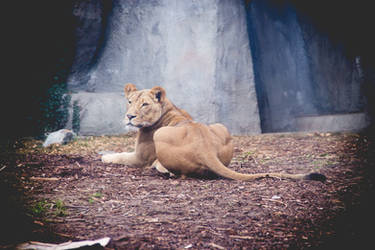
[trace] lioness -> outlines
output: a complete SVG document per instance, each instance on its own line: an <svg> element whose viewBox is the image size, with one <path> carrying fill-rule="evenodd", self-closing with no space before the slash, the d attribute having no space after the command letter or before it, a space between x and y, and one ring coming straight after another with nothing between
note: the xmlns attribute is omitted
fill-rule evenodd
<svg viewBox="0 0 375 250"><path fill-rule="evenodd" d="M211 171L220 176L231 179L240 180L252 180L263 177L271 177L301 179L309 179L324 180L324 176L316 173L308 174L267 173L249 174L245 174L239 173L227 168L233 156L233 144L232 139L226 127L221 124L206 125L195 122L189 114L185 111L176 107L166 96L166 92L162 87L156 86L151 89L139 90L132 84L125 85L125 95L128 101L125 119L125 124L139 128L135 148L135 152L127 153L128 152L103 155L101 160L105 163L118 163L133 167L141 167L154 166L159 172L168 173L179 174L183 176L194 174L203 174Z"/></svg>

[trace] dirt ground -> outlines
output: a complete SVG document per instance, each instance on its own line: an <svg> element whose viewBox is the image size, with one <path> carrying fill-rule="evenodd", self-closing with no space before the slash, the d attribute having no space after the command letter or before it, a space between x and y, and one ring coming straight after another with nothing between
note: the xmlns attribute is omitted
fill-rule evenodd
<svg viewBox="0 0 375 250"><path fill-rule="evenodd" d="M153 169L137 169L119 165L102 163L98 152L107 150L119 152L133 150L134 135L111 137L84 137L66 145L57 145L46 149L41 147L42 142L29 139L20 140L12 146L12 150L2 150L0 162L0 248L13 248L16 244L30 240L54 243L76 240L96 239L107 236L112 239L106 249L246 249L325 248L358 249L370 242L373 236L374 214L374 163L375 153L373 140L368 136L361 134L337 133L300 133L296 134L267 134L252 136L235 137L235 155L229 167L243 173L274 172L282 171L292 173L320 172L328 178L325 182L268 178L247 182L216 178L171 178L158 173Z"/></svg>

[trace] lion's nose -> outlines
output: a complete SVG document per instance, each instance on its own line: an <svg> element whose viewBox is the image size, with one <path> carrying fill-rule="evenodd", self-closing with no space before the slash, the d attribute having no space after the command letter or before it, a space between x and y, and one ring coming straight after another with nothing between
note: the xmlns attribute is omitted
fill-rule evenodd
<svg viewBox="0 0 375 250"><path fill-rule="evenodd" d="M127 116L129 120L129 121L136 117L135 115L127 114Z"/></svg>

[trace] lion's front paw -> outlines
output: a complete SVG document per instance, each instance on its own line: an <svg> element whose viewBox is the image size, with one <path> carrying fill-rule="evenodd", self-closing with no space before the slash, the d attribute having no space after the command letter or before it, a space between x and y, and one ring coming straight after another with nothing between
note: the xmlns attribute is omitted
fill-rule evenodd
<svg viewBox="0 0 375 250"><path fill-rule="evenodd" d="M103 163L116 163L116 154L106 154L102 156L101 159Z"/></svg>
<svg viewBox="0 0 375 250"><path fill-rule="evenodd" d="M138 163L135 153L121 152L123 153L116 153L104 154L101 159L103 163L113 163L120 164L137 167L138 166L142 166L142 165Z"/></svg>

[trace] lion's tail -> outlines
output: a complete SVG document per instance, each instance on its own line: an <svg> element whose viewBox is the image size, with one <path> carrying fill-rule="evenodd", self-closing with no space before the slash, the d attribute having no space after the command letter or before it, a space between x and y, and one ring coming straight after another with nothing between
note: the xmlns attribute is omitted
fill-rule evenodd
<svg viewBox="0 0 375 250"><path fill-rule="evenodd" d="M254 180L260 178L270 177L281 178L296 179L300 179L320 181L324 182L327 178L322 174L316 173L302 174L298 174L276 173L265 173L249 174L245 174L239 173L228 168L217 159L217 157L212 157L210 161L208 161L212 164L208 164L209 169L215 173L221 176L229 179L249 181L250 180Z"/></svg>

